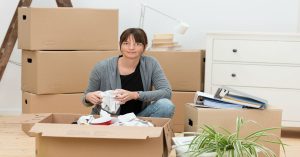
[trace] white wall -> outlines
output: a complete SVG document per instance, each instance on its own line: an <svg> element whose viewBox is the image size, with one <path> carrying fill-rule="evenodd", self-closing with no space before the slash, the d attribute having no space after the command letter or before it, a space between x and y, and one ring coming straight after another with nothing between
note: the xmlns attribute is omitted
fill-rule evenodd
<svg viewBox="0 0 300 157"><path fill-rule="evenodd" d="M137 27L139 23L140 9L140 3L143 2L161 11L188 23L191 26L185 35L175 35L175 40L182 45L182 48L193 49L205 48L205 32L220 31L240 31L263 32L287 32L291 33L298 32L299 24L299 0L184 0L186 1L178 0L113 0L73 0L74 7L79 8L119 8L119 33L129 27ZM21 67L11 63L9 63L6 69L3 77L0 83L0 114L17 114L21 113L21 74L20 76ZM173 33L173 27L177 23L151 10L146 10L144 28L148 35L151 41L153 33ZM16 7L19 0L0 0L0 42L2 43L7 29ZM32 7L56 7L55 0L33 0ZM21 52L15 48L10 60L20 62Z"/></svg>

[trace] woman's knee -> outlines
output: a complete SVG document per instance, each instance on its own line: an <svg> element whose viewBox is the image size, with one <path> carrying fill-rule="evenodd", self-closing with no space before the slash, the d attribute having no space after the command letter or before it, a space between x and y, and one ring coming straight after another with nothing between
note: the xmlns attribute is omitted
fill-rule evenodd
<svg viewBox="0 0 300 157"><path fill-rule="evenodd" d="M175 106L172 102L171 100L164 98L162 99L161 99L156 102L159 107L159 110L163 112L165 112L165 116L171 118L173 116L175 108Z"/></svg>

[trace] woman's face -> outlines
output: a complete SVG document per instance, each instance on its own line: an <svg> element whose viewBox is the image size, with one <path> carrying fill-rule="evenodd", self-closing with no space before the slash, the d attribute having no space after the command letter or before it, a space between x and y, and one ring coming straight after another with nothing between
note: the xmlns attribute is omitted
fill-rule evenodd
<svg viewBox="0 0 300 157"><path fill-rule="evenodd" d="M144 45L141 43L139 43L135 42L135 40L133 36L134 35L130 35L127 40L122 43L121 47L121 51L123 55L123 57L125 57L131 59L139 59L143 53L144 51Z"/></svg>

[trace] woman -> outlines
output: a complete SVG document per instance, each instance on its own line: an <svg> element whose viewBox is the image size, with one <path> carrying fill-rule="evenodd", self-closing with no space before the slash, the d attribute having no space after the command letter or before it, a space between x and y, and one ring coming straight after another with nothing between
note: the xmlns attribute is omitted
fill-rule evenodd
<svg viewBox="0 0 300 157"><path fill-rule="evenodd" d="M141 28L130 28L121 33L119 44L122 55L104 60L96 64L90 75L89 84L84 97L83 101L86 106L95 106L92 110L92 114L99 114L101 107L102 97L99 95L99 91L115 90L117 94L116 100L120 101L122 105L120 107L118 114L124 114L134 112L137 116L150 117L165 117L172 118L174 111L174 105L170 100L172 92L168 81L160 65L156 59L152 57L143 55L148 43L146 34Z"/></svg>

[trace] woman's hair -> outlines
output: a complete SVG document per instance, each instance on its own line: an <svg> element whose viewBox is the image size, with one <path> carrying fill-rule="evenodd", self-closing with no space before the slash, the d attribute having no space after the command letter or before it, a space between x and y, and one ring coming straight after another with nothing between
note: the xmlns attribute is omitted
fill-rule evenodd
<svg viewBox="0 0 300 157"><path fill-rule="evenodd" d="M142 43L144 47L144 51L148 43L147 36L143 29L139 28L129 28L127 29L121 34L119 44L121 50L121 47L122 43L126 41L129 37L130 35L134 35L133 36L135 40L135 42L140 43Z"/></svg>

